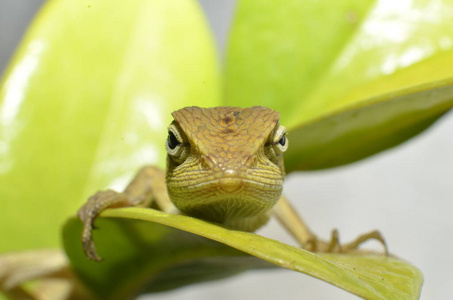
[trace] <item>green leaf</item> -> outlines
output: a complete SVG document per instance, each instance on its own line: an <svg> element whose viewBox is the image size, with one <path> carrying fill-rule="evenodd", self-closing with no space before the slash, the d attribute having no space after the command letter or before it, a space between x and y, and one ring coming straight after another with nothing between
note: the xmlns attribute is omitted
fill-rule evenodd
<svg viewBox="0 0 453 300"><path fill-rule="evenodd" d="M72 263L73 268L86 285L101 299L124 299L140 293L165 291L186 285L231 276L249 269L276 267L273 265L232 248L197 235L165 226L156 223L127 219L100 218L96 224L101 230L94 231L94 237L99 250L105 259L101 263L89 261L82 250L80 238L82 230L81 222L77 219L71 218L64 228L64 247Z"/></svg>
<svg viewBox="0 0 453 300"><path fill-rule="evenodd" d="M240 105L245 101L252 104L268 106L282 113L282 123L290 127L300 123L303 116L298 115L297 121L289 122L301 105L318 86L326 72L335 61L339 53L350 41L375 1L352 0L329 1L287 0L284 5L276 1L245 0L238 1L236 13L230 33L227 51L225 76L226 100L229 104Z"/></svg>
<svg viewBox="0 0 453 300"><path fill-rule="evenodd" d="M285 1L285 5L275 2L248 0L239 2L238 9L229 40L226 71L226 95L230 104L236 105L245 102L270 106L282 112L282 123L289 127L292 134L289 159L286 163L288 170L301 170L325 168L352 162L401 143L426 128L453 105L448 94L440 95L441 100L429 98L438 95L437 89L445 91L444 87L453 76L453 70L450 66L453 62L453 1L432 2L428 1L411 1L397 4L393 1L340 0L334 3L323 1L295 0ZM362 139L354 140L359 130L364 135L372 136L374 140L368 146ZM427 82L433 93L417 94L418 89L426 90ZM350 118L359 112L363 119L359 122ZM406 100L415 97L417 103ZM339 129L334 128L333 124L341 124ZM300 155L299 161L294 160L295 155ZM378 108L370 103L379 102ZM294 147L294 142L304 145ZM418 113L422 109L427 111Z"/></svg>
<svg viewBox="0 0 453 300"><path fill-rule="evenodd" d="M201 12L192 0L179 1L177 7L167 1L134 0L129 2L108 0L90 1L53 0L46 3L29 29L3 79L0 88L0 223L3 229L2 238L14 243L0 243L0 252L14 250L58 245L60 227L66 219L76 211L90 194L107 186L120 186L143 164L165 165L165 156L163 144L166 134L166 127L171 120L171 111L187 105L214 106L220 104L218 73L212 40Z"/></svg>
<svg viewBox="0 0 453 300"><path fill-rule="evenodd" d="M134 219L143 221L100 219L98 224L101 228L94 237L98 250L106 261L99 263L88 261L83 257L80 240L81 226L80 221L73 219L67 224L64 234L65 248L76 270L85 283L90 286L99 297L112 297L119 300L130 292L146 291L151 292L158 291L156 282L169 284L171 288L187 283L188 278L193 282L229 275L249 269L271 266L247 255L252 255L275 265L306 274L328 282L366 299L418 299L423 281L420 271L414 267L395 258L376 255L350 255L316 254L267 238L251 233L229 230L214 224L186 216L171 215L151 209L126 208L106 210L102 215L106 217L116 217ZM212 269L202 268L205 262L212 263ZM185 231L192 234L183 233L179 230ZM160 226L155 223L172 227ZM129 280L123 281L123 276Z"/></svg>
<svg viewBox="0 0 453 300"><path fill-rule="evenodd" d="M292 129L289 134L290 138L290 146L285 154L285 164L287 172L298 170L312 170L333 167L353 162L394 146L406 140L419 133L428 127L453 106L453 78L442 82L437 82L433 84L425 84L365 101L357 105L314 120Z"/></svg>

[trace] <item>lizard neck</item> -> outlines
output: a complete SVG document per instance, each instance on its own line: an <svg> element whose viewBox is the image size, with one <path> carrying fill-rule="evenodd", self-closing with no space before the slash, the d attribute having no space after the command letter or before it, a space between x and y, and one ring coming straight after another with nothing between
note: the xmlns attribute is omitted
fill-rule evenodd
<svg viewBox="0 0 453 300"><path fill-rule="evenodd" d="M234 192L224 192L220 189L207 189L193 190L188 194L181 195L177 192L168 190L170 197L178 208L180 210L186 214L195 217L209 221L222 224L232 229L247 231L254 231L266 223L269 218L271 210L278 200L281 193L281 189L274 190L272 195L267 194L265 198L259 189L248 187L244 187Z"/></svg>

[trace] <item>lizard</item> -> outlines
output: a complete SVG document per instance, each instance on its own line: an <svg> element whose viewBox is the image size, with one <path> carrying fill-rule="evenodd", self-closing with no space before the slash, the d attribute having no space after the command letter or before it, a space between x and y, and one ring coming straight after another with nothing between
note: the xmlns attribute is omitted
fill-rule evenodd
<svg viewBox="0 0 453 300"><path fill-rule="evenodd" d="M365 240L374 239L382 243L388 255L388 250L384 238L377 230L362 235L348 244L340 245L337 230L333 230L330 241L321 240L312 232L282 193L285 174L283 156L289 144L285 127L279 123L280 113L266 107L256 106L247 108L231 107L204 108L193 106L180 109L171 113L174 119L168 127L168 136L166 141L167 161L166 172L154 166L145 166L137 174L123 192L108 190L99 191L88 199L78 212L78 216L83 223L82 242L84 251L89 259L102 261L96 250L92 235L95 220L102 211L108 208L133 206L146 207L154 206L165 212L186 215L217 223L231 229L252 232L264 225L273 214L305 250L316 252L346 252L355 251Z"/></svg>

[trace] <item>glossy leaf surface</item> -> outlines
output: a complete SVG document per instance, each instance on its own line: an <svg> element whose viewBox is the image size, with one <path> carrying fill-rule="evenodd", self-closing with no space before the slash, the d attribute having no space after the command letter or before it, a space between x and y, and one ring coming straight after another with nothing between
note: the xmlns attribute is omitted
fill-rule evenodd
<svg viewBox="0 0 453 300"><path fill-rule="evenodd" d="M83 253L80 241L77 237L81 235L81 222L76 219L71 219L64 228L64 246L76 272L86 285L101 299L123 299L139 293L164 291L190 284L231 276L249 269L269 268L276 267L258 258L249 256L242 252L219 243L188 232L177 230L157 223L125 219L100 218L97 226L103 229L95 231L94 236L99 250L104 259L101 263L89 261Z"/></svg>
<svg viewBox="0 0 453 300"><path fill-rule="evenodd" d="M3 230L2 239L14 239L14 243L0 243L0 252L28 248L56 246L58 242L61 226L68 216L73 215L90 194L107 186L120 187L144 164L155 164L161 166L165 164L164 142L172 111L186 105L212 106L220 104L216 60L209 32L199 9L192 1L179 1L177 7L168 1L152 1L140 0L128 1L127 5L122 1L77 1L53 0L44 6L29 30L5 76L0 89L0 220Z"/></svg>
<svg viewBox="0 0 453 300"><path fill-rule="evenodd" d="M121 299L132 291L159 291L157 282L165 282L173 287L200 279L206 280L234 274L248 269L272 266L256 258L261 259L277 266L304 273L328 282L366 299L418 299L423 279L418 269L397 259L378 255L351 255L315 254L256 234L231 230L194 218L183 216L166 214L152 209L126 208L105 211L102 216L144 220L140 222L130 220L100 219L98 224L102 229L97 231L94 237L100 254L106 259L101 263L89 262L82 254L79 237L81 230L80 221L72 219L65 228L65 248L80 277L86 281L100 297L111 297ZM212 269L206 269L204 265L208 261ZM172 281L177 276L184 278ZM118 246L123 250L117 252ZM190 232L184 234L180 230ZM116 273L115 268L122 271Z"/></svg>
<svg viewBox="0 0 453 300"><path fill-rule="evenodd" d="M423 131L453 106L453 79L422 85L374 98L354 106L311 121L293 129L289 134L291 142L291 146L285 154L285 163L287 172L298 170L309 170L333 167L353 162L396 145Z"/></svg>
<svg viewBox="0 0 453 300"><path fill-rule="evenodd" d="M398 144L423 130L452 106L453 94L441 95L443 103L429 97L438 93L418 95L417 105L403 100L405 92L410 98L415 86L429 82L432 89L441 88L451 83L453 56L453 1L406 1L398 2L386 0L375 1L343 0L334 2L291 0L282 5L278 2L248 1L239 1L238 9L229 40L226 70L226 93L228 103L237 105L246 101L272 107L282 112L282 123L289 127L292 134L303 147L298 148L291 144L292 155L305 155L304 162L297 165L287 162L289 170L301 170L325 168L352 162ZM354 122L354 126L341 125L339 130L326 127L325 123L346 123L352 120L343 117L339 121L337 116L344 113L355 114L358 106L363 116L374 116L360 122ZM376 138L366 150L363 141L353 142L343 137L356 135L357 131ZM405 118L417 115L419 104L425 102L425 118L417 117L407 123ZM304 151L324 153L328 151L334 152L340 147L339 153L330 153L328 159L313 157ZM376 98L380 98L380 111L368 103ZM347 160L343 156L343 147L348 149ZM387 129L405 127L404 132ZM310 138L302 141L309 130ZM387 113L392 115L392 121L385 117ZM404 102L399 105L394 103L400 100Z"/></svg>

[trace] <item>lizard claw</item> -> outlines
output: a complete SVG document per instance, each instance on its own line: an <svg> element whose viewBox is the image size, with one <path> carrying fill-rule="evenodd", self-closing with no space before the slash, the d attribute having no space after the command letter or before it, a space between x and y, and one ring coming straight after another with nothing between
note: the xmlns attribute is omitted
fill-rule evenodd
<svg viewBox="0 0 453 300"><path fill-rule="evenodd" d="M347 244L341 244L339 238L339 233L337 229L333 229L331 233L330 241L326 241L320 240L314 235L309 239L308 239L303 248L308 251L326 253L349 253L355 251L359 251L358 249L361 244L369 240L377 240L383 245L384 249L384 253L386 256L390 256L385 240L382 235L379 231L372 231L368 233L361 235L351 242Z"/></svg>
<svg viewBox="0 0 453 300"><path fill-rule="evenodd" d="M95 229L94 222L98 215L107 208L114 206L126 206L128 198L123 193L119 193L112 190L106 190L104 191L99 191L88 199L87 203L80 208L78 212L78 218L82 221L83 225L82 240L83 250L89 259L96 261L101 261L102 259L97 253L95 245L92 236L92 230Z"/></svg>
<svg viewBox="0 0 453 300"><path fill-rule="evenodd" d="M390 254L388 247L384 238L380 232L376 230L369 232L361 235L355 239L355 240L344 246L344 248L348 251L352 250L356 250L363 242L370 240L375 240L379 242L380 242L384 249L385 256L389 256Z"/></svg>
<svg viewBox="0 0 453 300"><path fill-rule="evenodd" d="M83 250L89 259L96 261L101 261L102 259L97 253L95 245L93 241L92 234L94 220L94 216L90 216L90 213L86 213L85 206L79 210L78 215L83 224L82 241Z"/></svg>
<svg viewBox="0 0 453 300"><path fill-rule="evenodd" d="M96 261L100 261L103 259L98 255L93 239L92 234L92 230L97 228L94 225L94 221L99 213L96 204L100 195L102 195L102 192L100 192L89 198L88 202L79 209L78 214L79 219L82 221L83 225L82 240L82 244L83 250L87 257L92 260Z"/></svg>
<svg viewBox="0 0 453 300"><path fill-rule="evenodd" d="M327 250L326 248L325 252L343 252L342 247L340 243L339 237L339 233L337 229L333 229L331 233L331 237L330 241L327 246Z"/></svg>
<svg viewBox="0 0 453 300"><path fill-rule="evenodd" d="M84 237L82 240L83 249L88 258L91 260L99 262L103 260L98 254L94 243L91 236L91 232L90 235L90 236L85 239L85 235L84 233Z"/></svg>

